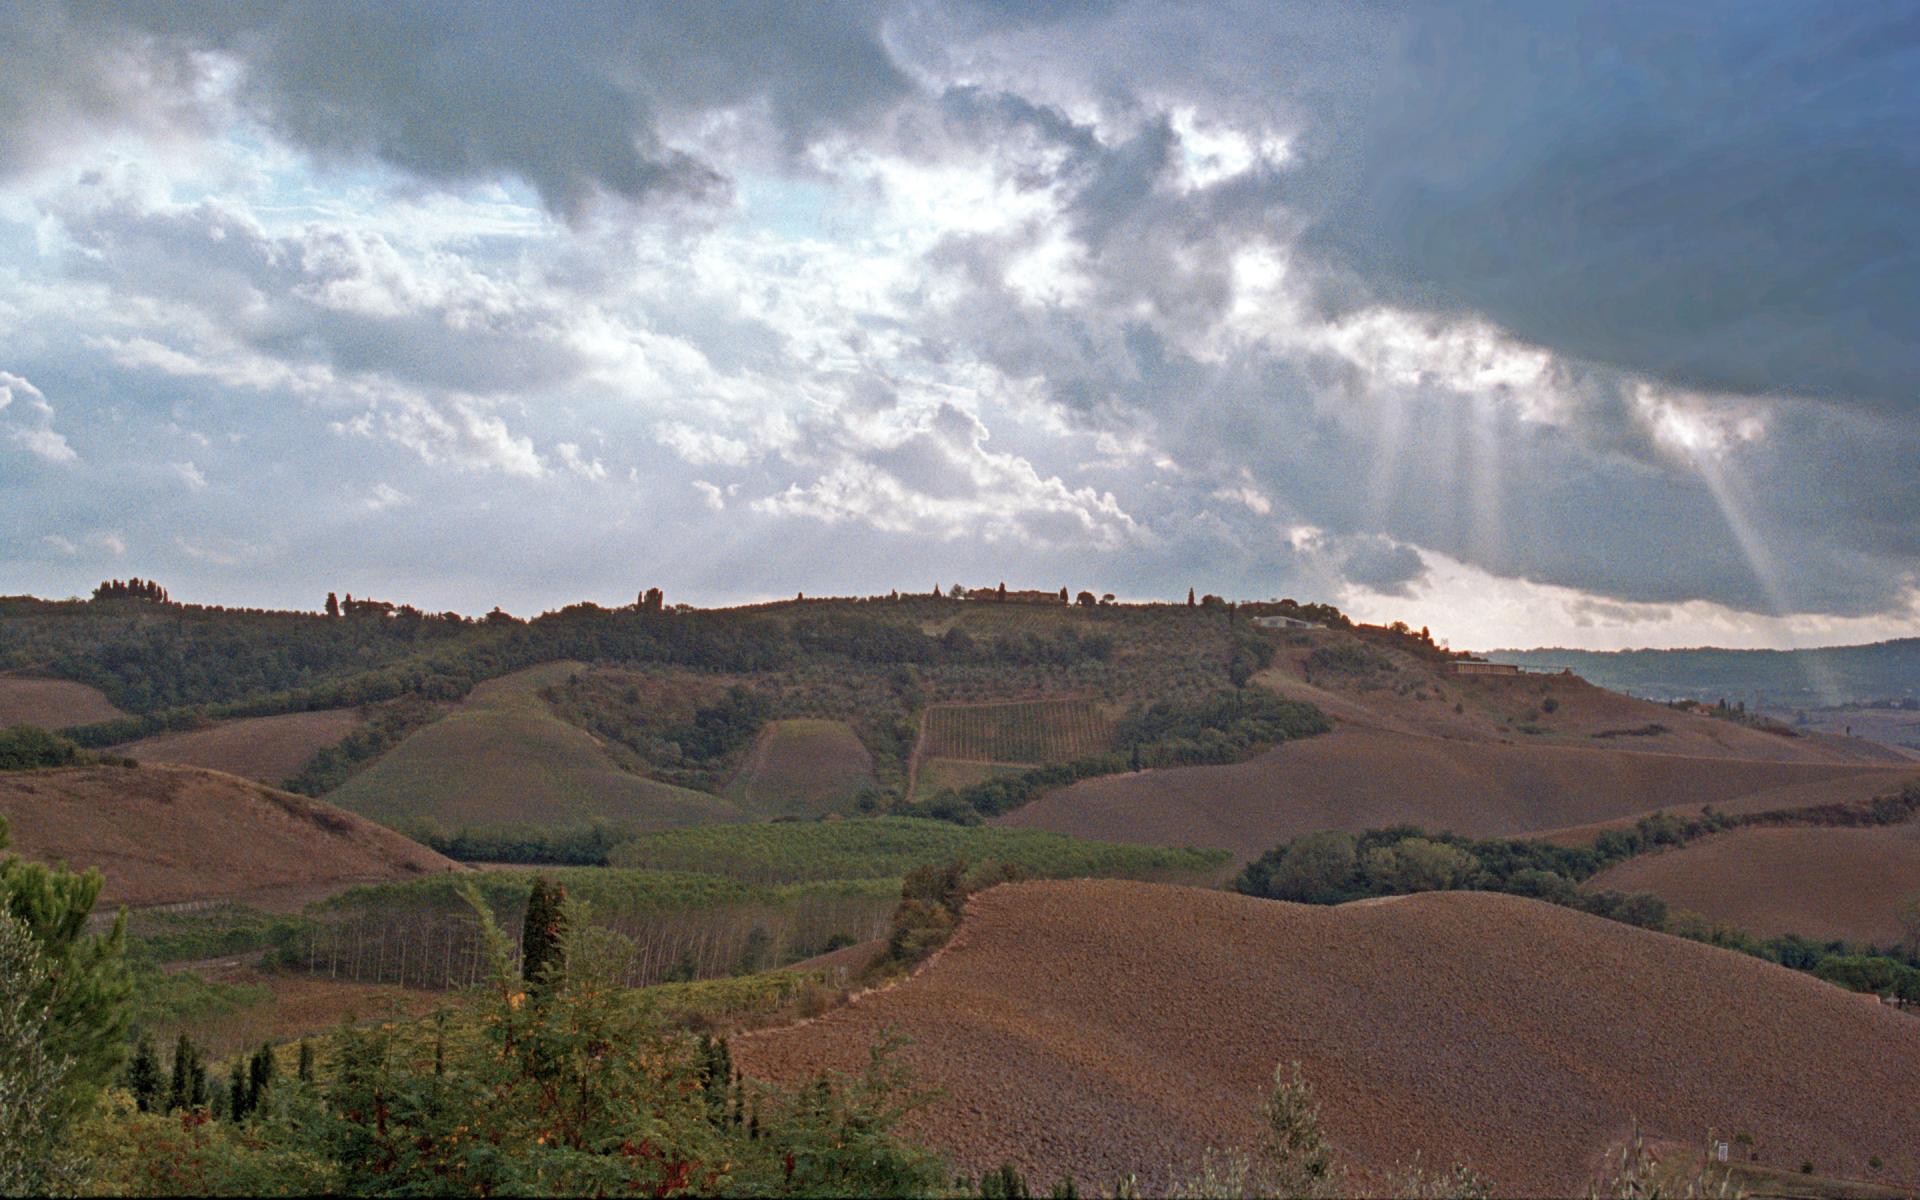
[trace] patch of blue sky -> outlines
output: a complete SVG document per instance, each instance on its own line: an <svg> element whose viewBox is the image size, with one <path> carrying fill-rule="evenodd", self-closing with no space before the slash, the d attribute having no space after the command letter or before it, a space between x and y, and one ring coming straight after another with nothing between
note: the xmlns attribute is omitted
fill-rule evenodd
<svg viewBox="0 0 1920 1200"><path fill-rule="evenodd" d="M736 178L737 193L741 201L743 227L766 232L787 241L846 241L855 229L856 216L841 191L820 181L744 173Z"/></svg>

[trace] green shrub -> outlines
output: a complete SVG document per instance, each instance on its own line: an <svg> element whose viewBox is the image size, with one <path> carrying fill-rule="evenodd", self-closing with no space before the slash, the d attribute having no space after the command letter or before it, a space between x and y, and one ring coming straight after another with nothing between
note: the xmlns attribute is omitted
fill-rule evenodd
<svg viewBox="0 0 1920 1200"><path fill-rule="evenodd" d="M19 725L0 731L0 771L25 770L69 766L81 760L81 749L71 740L31 725Z"/></svg>

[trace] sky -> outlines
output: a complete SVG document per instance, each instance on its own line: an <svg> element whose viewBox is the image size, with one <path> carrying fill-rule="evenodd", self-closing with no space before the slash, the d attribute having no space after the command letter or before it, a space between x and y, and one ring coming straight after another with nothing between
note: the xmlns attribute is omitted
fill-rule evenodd
<svg viewBox="0 0 1920 1200"><path fill-rule="evenodd" d="M694 605L998 583L1148 599L1297 597L1431 629L1458 648L1826 645L1920 634L1920 11L1909 4L846 3L822 4L9 4L0 13L0 594L85 595L99 579L141 575L194 602L315 609L330 590L471 613L630 603L645 586Z"/></svg>

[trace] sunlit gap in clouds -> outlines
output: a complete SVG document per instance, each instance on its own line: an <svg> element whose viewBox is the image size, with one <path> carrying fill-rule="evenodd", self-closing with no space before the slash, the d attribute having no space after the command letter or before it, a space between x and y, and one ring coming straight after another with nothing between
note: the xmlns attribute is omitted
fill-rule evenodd
<svg viewBox="0 0 1920 1200"><path fill-rule="evenodd" d="M1750 515L1754 508L1752 490L1727 451L1733 442L1753 440L1763 435L1763 427L1751 419L1724 428L1703 412L1692 410L1642 387L1637 398L1659 441L1678 451L1705 484L1767 602L1772 615L1784 622L1792 613L1782 582L1783 574ZM1836 676L1819 655L1796 655L1812 691L1826 704L1837 703L1844 696Z"/></svg>

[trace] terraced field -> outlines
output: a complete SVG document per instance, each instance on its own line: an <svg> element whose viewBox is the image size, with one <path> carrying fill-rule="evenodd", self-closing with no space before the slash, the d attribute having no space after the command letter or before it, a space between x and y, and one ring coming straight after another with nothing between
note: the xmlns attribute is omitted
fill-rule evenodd
<svg viewBox="0 0 1920 1200"><path fill-rule="evenodd" d="M938 706L929 707L923 752L929 757L965 761L1034 764L1063 762L1104 751L1112 745L1113 725L1090 699L1051 699L1019 702Z"/></svg>
<svg viewBox="0 0 1920 1200"><path fill-rule="evenodd" d="M1297 1061L1318 1097L1324 1131L1350 1169L1349 1193L1368 1194L1417 1158L1431 1170L1459 1160L1492 1178L1496 1195L1582 1195L1636 1122L1650 1139L1697 1148L1710 1134L1748 1133L1766 1165L1810 1163L1815 1173L1912 1188L1919 1183L1920 1040L1912 1017L1773 964L1526 899L1483 893L1436 893L1320 909L1164 885L1079 881L1006 885L973 897L956 938L914 977L801 1025L736 1038L734 1058L752 1076L799 1081L821 1068L858 1070L884 1029L906 1036L902 1059L937 1096L908 1125L974 1175L1010 1161L1043 1188L1070 1174L1087 1193L1138 1171L1144 1194L1161 1194L1211 1146L1253 1145L1275 1064Z"/></svg>

